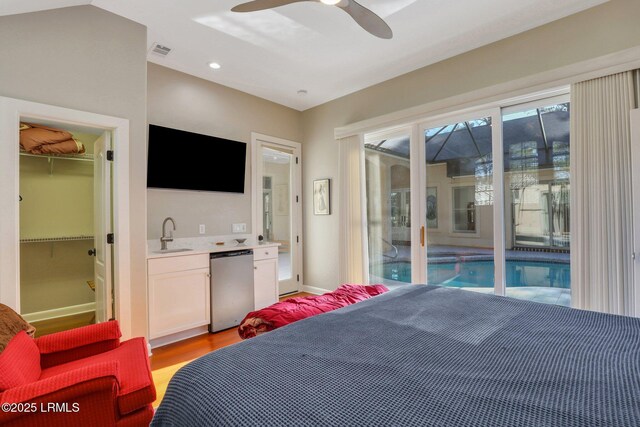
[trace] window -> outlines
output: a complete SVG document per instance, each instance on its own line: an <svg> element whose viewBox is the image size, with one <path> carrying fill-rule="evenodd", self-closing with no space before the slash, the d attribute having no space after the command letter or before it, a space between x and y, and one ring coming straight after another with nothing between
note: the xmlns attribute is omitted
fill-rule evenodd
<svg viewBox="0 0 640 427"><path fill-rule="evenodd" d="M476 213L475 190L475 186L467 186L463 187L453 187L453 231L463 233L476 233Z"/></svg>
<svg viewBox="0 0 640 427"><path fill-rule="evenodd" d="M383 280L386 284L395 286L413 281L564 305L570 305L570 107L568 96L560 95L517 105L461 113L388 133L385 139L380 132L365 139L365 154L369 269L372 281ZM410 135L420 135L420 140L410 144ZM425 185L418 190L410 185L418 182ZM411 236L419 237L419 241L411 241Z"/></svg>

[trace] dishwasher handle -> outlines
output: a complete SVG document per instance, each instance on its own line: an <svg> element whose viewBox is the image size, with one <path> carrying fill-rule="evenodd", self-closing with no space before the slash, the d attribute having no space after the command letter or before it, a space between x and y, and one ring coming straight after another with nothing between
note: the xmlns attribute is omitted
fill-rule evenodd
<svg viewBox="0 0 640 427"><path fill-rule="evenodd" d="M210 254L210 259L213 259L231 257L240 256L253 255L253 250L242 250L238 251L234 251L215 253Z"/></svg>

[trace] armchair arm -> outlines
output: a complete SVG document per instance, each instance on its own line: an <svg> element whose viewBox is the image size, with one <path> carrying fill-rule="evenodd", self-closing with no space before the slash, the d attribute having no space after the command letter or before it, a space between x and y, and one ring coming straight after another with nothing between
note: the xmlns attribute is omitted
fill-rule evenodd
<svg viewBox="0 0 640 427"><path fill-rule="evenodd" d="M70 415L86 415L97 407L105 411L104 416L110 418L117 417L115 404L120 385L118 361L107 361L69 371L4 391L0 395L0 403L27 403L31 405L33 410L16 412L6 411L0 411L0 424L24 417L27 421L25 425L31 425L34 418L56 415L44 413L48 403L67 404L71 410L73 404L78 404L77 414Z"/></svg>
<svg viewBox="0 0 640 427"><path fill-rule="evenodd" d="M35 340L41 354L41 367L45 368L83 358L108 351L118 347L120 343L121 332L117 321L108 321L48 335L38 338Z"/></svg>

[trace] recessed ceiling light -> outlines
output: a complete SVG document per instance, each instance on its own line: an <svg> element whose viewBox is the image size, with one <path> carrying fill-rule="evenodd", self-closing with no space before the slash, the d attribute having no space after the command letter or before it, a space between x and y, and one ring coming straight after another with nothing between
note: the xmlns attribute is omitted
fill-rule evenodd
<svg viewBox="0 0 640 427"><path fill-rule="evenodd" d="M210 64L209 62L209 67L213 69L220 69L221 67L221 65L220 64L215 62L211 62Z"/></svg>
<svg viewBox="0 0 640 427"><path fill-rule="evenodd" d="M320 0L323 4L330 5L335 5L341 1L342 0Z"/></svg>

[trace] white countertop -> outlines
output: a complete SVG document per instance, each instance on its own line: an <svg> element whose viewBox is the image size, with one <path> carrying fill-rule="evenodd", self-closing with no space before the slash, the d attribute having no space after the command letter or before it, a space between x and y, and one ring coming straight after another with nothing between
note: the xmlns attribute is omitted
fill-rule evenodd
<svg viewBox="0 0 640 427"><path fill-rule="evenodd" d="M177 252L166 252L158 253L160 250L160 243L158 239L154 240L149 240L147 246L147 259L164 258L169 257L184 256L232 251L239 250L273 247L277 247L281 243L273 242L258 242L254 239L249 239L245 242L240 244L227 236L222 237L208 236L209 237L186 238L177 238L172 242L168 242L167 246L169 250L176 249L191 249L187 251ZM216 242L223 242L223 245L217 245Z"/></svg>

